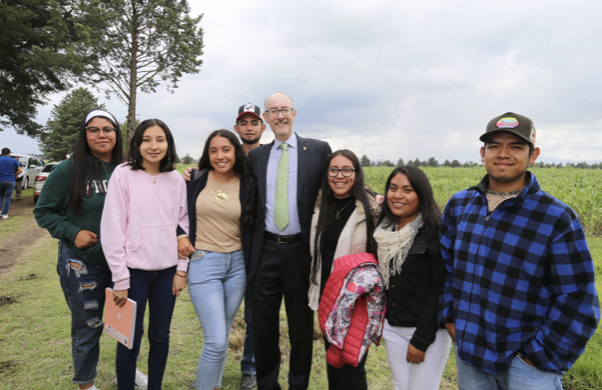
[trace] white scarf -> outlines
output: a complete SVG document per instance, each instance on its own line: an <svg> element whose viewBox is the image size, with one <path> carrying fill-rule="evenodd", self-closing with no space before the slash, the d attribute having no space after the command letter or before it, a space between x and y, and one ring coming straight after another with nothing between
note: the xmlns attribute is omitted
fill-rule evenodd
<svg viewBox="0 0 602 390"><path fill-rule="evenodd" d="M374 237L378 245L378 258L385 287L388 290L390 276L401 272L402 265L405 260L423 221L421 213L420 212L416 219L409 223L399 230L391 230L391 226L395 226L393 222L386 217L375 230Z"/></svg>

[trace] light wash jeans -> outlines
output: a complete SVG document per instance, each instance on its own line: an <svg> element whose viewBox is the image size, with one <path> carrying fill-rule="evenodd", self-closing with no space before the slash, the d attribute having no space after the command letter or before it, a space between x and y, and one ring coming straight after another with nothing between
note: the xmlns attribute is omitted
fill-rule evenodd
<svg viewBox="0 0 602 390"><path fill-rule="evenodd" d="M61 242L59 242L59 249L57 271L65 298L71 312L71 330L73 366L75 372L72 379L74 383L81 385L93 383L97 373L96 369L99 358L100 347L99 342L104 329L102 320L105 301L105 287L112 287L111 272L108 266L84 262ZM68 262L74 262L75 267Z"/></svg>
<svg viewBox="0 0 602 390"><path fill-rule="evenodd" d="M245 294L246 286L246 276L245 265L242 251L237 251L230 253L220 253L200 250L192 254L189 269L189 293L203 330L204 338L204 347L197 366L197 390L208 390L220 387L228 349L228 340L233 321Z"/></svg>
<svg viewBox="0 0 602 390"><path fill-rule="evenodd" d="M252 317L251 313L250 302L245 302L244 316L244 320L246 324L246 330L243 353L243 356L241 360L241 373L251 375L256 375L255 357L254 353L253 334Z"/></svg>
<svg viewBox="0 0 602 390"><path fill-rule="evenodd" d="M543 371L531 366L517 355L512 361L509 370L498 374L493 374L487 373L461 360L458 355L457 344L453 343L456 358L458 386L460 390L562 390L562 375L553 372Z"/></svg>

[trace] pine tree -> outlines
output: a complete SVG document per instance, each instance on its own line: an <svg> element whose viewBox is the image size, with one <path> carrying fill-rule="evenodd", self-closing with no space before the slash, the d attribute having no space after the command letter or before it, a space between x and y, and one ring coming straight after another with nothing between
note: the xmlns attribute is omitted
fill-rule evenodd
<svg viewBox="0 0 602 390"><path fill-rule="evenodd" d="M85 88L78 88L71 91L62 99L58 105L54 105L51 115L42 131L38 136L38 143L40 149L48 160L60 161L66 158L66 155L71 153L76 140L78 136L79 127L86 113L95 108L104 108L104 104L99 104L97 99L90 91Z"/></svg>

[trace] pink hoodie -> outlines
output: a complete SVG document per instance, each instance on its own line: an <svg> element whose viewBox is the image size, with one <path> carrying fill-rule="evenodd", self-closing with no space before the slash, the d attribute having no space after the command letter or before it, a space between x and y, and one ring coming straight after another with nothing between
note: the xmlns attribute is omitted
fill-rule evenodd
<svg viewBox="0 0 602 390"><path fill-rule="evenodd" d="M176 230L178 225L187 232L189 225L188 218L186 184L180 173L172 171L153 177L141 170L132 170L130 166L122 165L116 167L110 179L102 216L100 234L103 250L112 274L115 290L130 289L130 275L127 267L149 271L165 269L177 265L178 270L187 271L189 260L179 259Z"/></svg>

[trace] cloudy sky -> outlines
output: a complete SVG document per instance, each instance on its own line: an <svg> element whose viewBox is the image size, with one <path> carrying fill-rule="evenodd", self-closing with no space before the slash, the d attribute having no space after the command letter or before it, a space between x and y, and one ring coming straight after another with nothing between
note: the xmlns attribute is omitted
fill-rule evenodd
<svg viewBox="0 0 602 390"><path fill-rule="evenodd" d="M173 95L161 86L156 94L140 94L137 111L139 119L162 118L173 130L179 155L200 156L206 136L217 128L232 128L238 107L247 102L263 105L264 98L276 91L283 91L294 98L297 115L293 129L300 135L329 141L333 150L347 148L373 159L426 159L433 156L440 160L479 161L479 137L490 119L509 110L528 116L535 122L541 162L594 161L602 160L602 22L602 1L519 0L490 1L474 0L362 0L307 0L299 2L223 0L219 1L189 0L193 16L203 13L204 43L203 66L198 74L184 76ZM37 152L37 142L10 129L0 134L1 143L21 152ZM126 118L126 108L115 98L107 102L99 92L100 98L117 117ZM54 104L60 102L61 94L39 110L39 123L45 123ZM274 139L268 127L263 141Z"/></svg>

